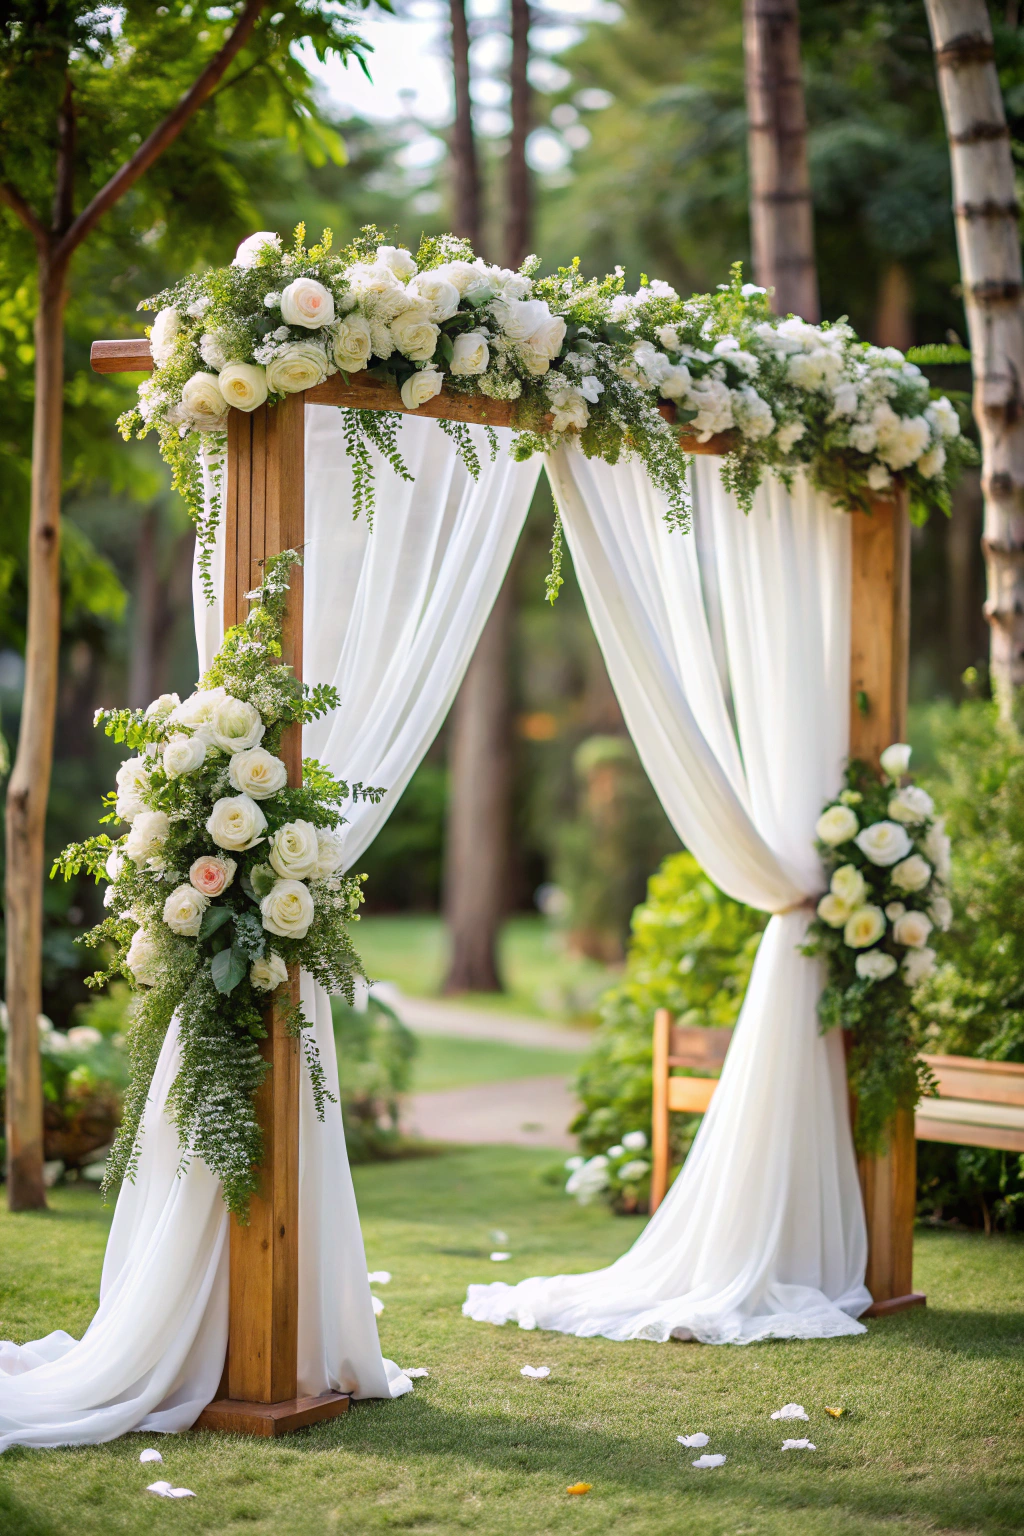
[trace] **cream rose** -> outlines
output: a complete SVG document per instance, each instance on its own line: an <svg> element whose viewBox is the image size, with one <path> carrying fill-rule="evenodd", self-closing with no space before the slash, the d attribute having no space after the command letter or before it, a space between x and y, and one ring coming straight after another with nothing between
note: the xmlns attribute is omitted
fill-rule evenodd
<svg viewBox="0 0 1024 1536"><path fill-rule="evenodd" d="M823 896L817 906L817 914L825 923L834 928L842 928L850 915L850 907L837 896L830 892Z"/></svg>
<svg viewBox="0 0 1024 1536"><path fill-rule="evenodd" d="M124 868L124 855L120 847L113 847L107 857L104 867L107 878L111 883L118 879Z"/></svg>
<svg viewBox="0 0 1024 1536"><path fill-rule="evenodd" d="M529 338L529 346L553 361L559 355L566 333L566 321L560 316L554 316L549 313Z"/></svg>
<svg viewBox="0 0 1024 1536"><path fill-rule="evenodd" d="M897 782L908 770L912 749L907 743L893 743L880 754L880 764L883 771L893 782Z"/></svg>
<svg viewBox="0 0 1024 1536"><path fill-rule="evenodd" d="M283 321L287 324L313 329L331 324L335 317L334 299L330 291L317 280L301 276L288 285L281 293L280 308Z"/></svg>
<svg viewBox="0 0 1024 1536"><path fill-rule="evenodd" d="M160 952L158 944L150 933L144 928L140 927L133 936L126 957L126 964L139 984L149 986L155 985L159 981L162 967L159 962Z"/></svg>
<svg viewBox="0 0 1024 1536"><path fill-rule="evenodd" d="M924 790L914 785L907 785L896 793L890 800L888 806L889 816L902 824L914 824L926 821L934 811L934 803L930 795Z"/></svg>
<svg viewBox="0 0 1024 1536"><path fill-rule="evenodd" d="M415 410L440 393L443 385L443 375L436 369L427 367L419 370L410 376L401 387L401 396L403 404L410 411Z"/></svg>
<svg viewBox="0 0 1024 1536"><path fill-rule="evenodd" d="M919 949L913 949L905 957L902 964L903 981L912 988L932 975L936 967L936 951L926 946Z"/></svg>
<svg viewBox="0 0 1024 1536"><path fill-rule="evenodd" d="M547 304L541 299L521 300L510 297L495 301L492 307L495 318L505 335L511 340L519 342L529 341L551 316Z"/></svg>
<svg viewBox="0 0 1024 1536"><path fill-rule="evenodd" d="M257 709L247 702L226 696L215 705L208 728L209 737L216 746L231 754L248 750L256 746L264 735L265 727Z"/></svg>
<svg viewBox="0 0 1024 1536"><path fill-rule="evenodd" d="M205 761L207 750L207 743L201 735L192 735L176 734L169 739L163 749L163 764L165 773L172 778L196 771Z"/></svg>
<svg viewBox="0 0 1024 1536"><path fill-rule="evenodd" d="M410 360L416 362L426 362L434 355L440 333L439 327L432 323L425 308L415 306L396 316L391 323L391 334L399 351Z"/></svg>
<svg viewBox="0 0 1024 1536"><path fill-rule="evenodd" d="M953 911L950 900L944 896L935 896L929 905L928 910L935 926L942 932L948 931L952 923Z"/></svg>
<svg viewBox="0 0 1024 1536"><path fill-rule="evenodd" d="M370 325L366 318L358 314L351 314L335 327L332 344L334 360L338 368L348 373L358 372L366 367L373 350Z"/></svg>
<svg viewBox="0 0 1024 1536"><path fill-rule="evenodd" d="M865 949L877 942L884 933L886 924L884 914L877 906L867 904L855 910L847 920L844 929L844 941L850 948Z"/></svg>
<svg viewBox="0 0 1024 1536"><path fill-rule="evenodd" d="M253 234L241 242L232 261L232 266L243 267L251 267L256 265L263 250L269 248L278 252L282 249L280 236L273 232L261 231Z"/></svg>
<svg viewBox="0 0 1024 1536"><path fill-rule="evenodd" d="M246 794L240 794L233 797L223 797L215 802L205 828L215 843L220 847L234 851L244 851L262 842L267 825L265 816L258 804Z"/></svg>
<svg viewBox="0 0 1024 1536"><path fill-rule="evenodd" d="M194 730L209 724L218 702L227 696L223 686L207 690L198 690L175 708L169 716L168 724L179 724Z"/></svg>
<svg viewBox="0 0 1024 1536"><path fill-rule="evenodd" d="M938 877L943 880L948 879L950 872L950 862L951 842L944 829L944 819L940 818L931 827L922 845L925 854L931 863Z"/></svg>
<svg viewBox="0 0 1024 1536"><path fill-rule="evenodd" d="M197 372L183 385L181 404L194 426L201 431L222 430L227 424L227 407L216 374L205 372Z"/></svg>
<svg viewBox="0 0 1024 1536"><path fill-rule="evenodd" d="M233 362L222 368L218 376L218 383L223 396L228 405L247 413L255 410L267 400L268 390L265 369L257 365L238 362Z"/></svg>
<svg viewBox="0 0 1024 1536"><path fill-rule="evenodd" d="M287 965L280 955L270 950L262 957L253 962L250 972L250 982L257 990L271 991L289 980Z"/></svg>
<svg viewBox="0 0 1024 1536"><path fill-rule="evenodd" d="M147 719L163 718L171 714L173 710L179 706L180 699L177 693L164 693L150 703L145 712Z"/></svg>
<svg viewBox="0 0 1024 1536"><path fill-rule="evenodd" d="M318 878L325 878L336 872L343 865L343 835L340 829L318 827L316 831L318 852L315 873Z"/></svg>
<svg viewBox="0 0 1024 1536"><path fill-rule="evenodd" d="M883 980L894 974L897 968L897 961L893 956L882 950L872 949L858 955L855 962L856 973L860 978L874 981Z"/></svg>
<svg viewBox="0 0 1024 1536"><path fill-rule="evenodd" d="M483 332L474 330L458 335L453 344L453 354L450 365L450 370L454 375L472 376L485 372L488 366L490 354L487 338Z"/></svg>
<svg viewBox="0 0 1024 1536"><path fill-rule="evenodd" d="M524 342L519 344L519 355L523 365L531 376L540 377L547 373L551 366L549 358L545 352L533 346L531 342Z"/></svg>
<svg viewBox="0 0 1024 1536"><path fill-rule="evenodd" d="M928 885L932 874L931 867L924 858L917 854L913 854L894 866L890 877L893 885L899 890L905 892L914 892L922 890Z"/></svg>
<svg viewBox="0 0 1024 1536"><path fill-rule="evenodd" d="M323 347L313 342L294 342L283 346L266 367L266 381L269 390L275 393L285 394L305 391L323 382L328 372L328 361L326 352Z"/></svg>
<svg viewBox="0 0 1024 1536"><path fill-rule="evenodd" d="M857 845L871 862L882 867L893 865L907 857L911 850L911 842L905 828L891 821L883 820L863 829L856 838Z"/></svg>
<svg viewBox="0 0 1024 1536"><path fill-rule="evenodd" d="M159 853L169 833L170 824L168 815L161 811L144 811L136 815L124 844L124 854L138 866Z"/></svg>
<svg viewBox="0 0 1024 1536"><path fill-rule="evenodd" d="M866 900L868 893L867 884L861 872L853 864L844 864L833 873L830 884L830 891L852 911Z"/></svg>
<svg viewBox="0 0 1024 1536"><path fill-rule="evenodd" d="M386 267L398 277L407 278L413 276L418 270L416 261L407 249L383 244L376 249L376 261Z"/></svg>
<svg viewBox="0 0 1024 1536"><path fill-rule="evenodd" d="M145 808L143 793L148 784L148 775L146 771L146 760L140 757L134 757L123 762L117 771L116 777L117 795L115 807L117 816L123 821L132 822Z"/></svg>
<svg viewBox="0 0 1024 1536"><path fill-rule="evenodd" d="M831 847L836 847L849 840L858 832L859 822L854 812L844 805L838 805L828 808L818 819L815 826L816 837L822 842Z"/></svg>
<svg viewBox="0 0 1024 1536"><path fill-rule="evenodd" d="M232 884L237 867L236 860L224 856L204 855L193 861L189 871L189 880L192 886L206 898L216 898Z"/></svg>
<svg viewBox="0 0 1024 1536"><path fill-rule="evenodd" d="M429 318L437 323L455 316L458 309L460 297L459 289L441 273L432 270L418 273L408 285L407 292L425 305Z"/></svg>
<svg viewBox="0 0 1024 1536"><path fill-rule="evenodd" d="M176 934L187 937L197 937L205 911L209 905L209 899L190 884L183 884L175 889L166 899L163 909L163 921Z"/></svg>
<svg viewBox="0 0 1024 1536"><path fill-rule="evenodd" d="M159 311L155 317L150 334L150 345L154 363L158 368L164 366L173 354L175 343L181 328L179 312L174 308L168 307Z"/></svg>
<svg viewBox="0 0 1024 1536"><path fill-rule="evenodd" d="M256 800L263 800L279 792L287 783L287 769L283 761L261 747L255 747L237 752L231 757L228 774L232 787Z"/></svg>
<svg viewBox="0 0 1024 1536"><path fill-rule="evenodd" d="M319 856L317 828L312 824L302 819L284 825L275 832L271 839L270 864L283 879L300 880L307 878L315 872Z"/></svg>
<svg viewBox="0 0 1024 1536"><path fill-rule="evenodd" d="M908 910L893 924L893 937L896 942L911 948L921 948L925 946L933 926L931 921L925 913L914 910Z"/></svg>
<svg viewBox="0 0 1024 1536"><path fill-rule="evenodd" d="M314 913L313 899L308 889L301 881L293 879L280 879L260 903L263 928L279 936L296 939L304 937L313 919Z"/></svg>

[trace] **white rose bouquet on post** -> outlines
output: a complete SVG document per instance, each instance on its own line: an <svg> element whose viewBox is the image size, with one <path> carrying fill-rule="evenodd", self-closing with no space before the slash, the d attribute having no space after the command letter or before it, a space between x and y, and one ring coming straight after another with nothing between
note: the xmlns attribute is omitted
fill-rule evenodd
<svg viewBox="0 0 1024 1536"><path fill-rule="evenodd" d="M825 958L829 976L818 1007L823 1029L839 1026L849 1032L848 1074L857 1100L856 1138L861 1149L876 1150L883 1141L886 1125L897 1108L912 1108L934 1086L930 1070L920 1061L913 992L935 969L935 952L928 942L933 930L949 928L952 911L945 887L949 872L949 840L929 794L905 780L911 748L898 742L881 753L881 776L857 760L848 765L844 790L823 811L816 825L817 845L830 882L809 929L803 952Z"/></svg>
<svg viewBox="0 0 1024 1536"><path fill-rule="evenodd" d="M301 686L278 658L290 570L300 558L291 550L269 562L244 624L229 632L213 664L191 699L164 698L145 711L99 711L96 722L132 750L105 802L105 821L128 825L118 836L105 833L65 850L54 866L68 877L84 868L106 882L106 918L83 941L109 950L109 965L88 980L94 987L123 974L136 992L129 1042L131 1072L122 1125L108 1162L105 1188L134 1173L142 1112L168 1023L177 1016L182 1062L168 1101L185 1156L200 1155L222 1182L226 1204L244 1221L263 1149L252 1097L268 1070L259 1049L268 1001L284 1011L288 1027L302 1039L318 1113L330 1095L312 1037L290 982L302 965L331 993L352 999L354 978L363 972L347 930L362 900L361 878L341 874L342 805L380 792L338 782L317 760L304 762L302 786L290 786L280 750L284 728L320 716L338 703L333 688ZM319 296L301 292L296 300L312 309Z"/></svg>

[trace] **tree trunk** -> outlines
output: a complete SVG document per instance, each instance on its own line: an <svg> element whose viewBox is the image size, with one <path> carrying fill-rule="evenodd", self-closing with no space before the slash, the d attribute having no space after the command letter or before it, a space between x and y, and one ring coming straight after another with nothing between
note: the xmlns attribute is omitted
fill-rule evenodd
<svg viewBox="0 0 1024 1536"><path fill-rule="evenodd" d="M479 168L473 127L470 91L469 40L464 0L450 0L451 42L454 85L455 113L451 142L454 190L454 217L453 232L471 242L477 255L481 254L481 194Z"/></svg>
<svg viewBox="0 0 1024 1536"><path fill-rule="evenodd" d="M991 681L1004 719L1012 718L1015 695L1024 683L1024 294L1012 148L994 60L990 18L985 0L926 0L951 158L954 214L965 310L971 346L974 383L973 406L982 444L983 540L987 578L986 617L990 626Z"/></svg>
<svg viewBox="0 0 1024 1536"><path fill-rule="evenodd" d="M63 331L66 265L42 256L39 265L39 308L35 326L35 387L29 552L29 592L24 692L17 752L8 787L6 811L6 998L8 1011L6 1116L8 1204L12 1212L44 1208L42 1093L37 1020L41 1009L42 889L46 808L51 772L60 644L60 518L62 469Z"/></svg>
<svg viewBox="0 0 1024 1536"><path fill-rule="evenodd" d="M529 170L526 159L526 142L531 128L532 108L532 93L528 78L530 10L528 0L511 0L511 35L512 49L510 72L512 126L509 148L507 187L506 264L515 270L528 254L531 237L532 196Z"/></svg>
<svg viewBox="0 0 1024 1536"><path fill-rule="evenodd" d="M906 266L897 262L892 262L883 271L880 281L874 332L874 339L877 345L883 347L895 347L904 352L912 345L913 292Z"/></svg>
<svg viewBox="0 0 1024 1536"><path fill-rule="evenodd" d="M780 314L794 313L816 323L820 314L814 252L813 215L807 153L807 130L800 62L799 14L797 0L744 0L744 35L750 193L750 213L754 276L757 283L774 290L773 307Z"/></svg>

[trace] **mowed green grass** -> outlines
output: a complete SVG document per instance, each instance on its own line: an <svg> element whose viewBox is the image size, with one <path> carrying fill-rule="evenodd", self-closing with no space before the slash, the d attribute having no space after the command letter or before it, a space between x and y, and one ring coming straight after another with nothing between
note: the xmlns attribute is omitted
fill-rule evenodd
<svg viewBox="0 0 1024 1536"><path fill-rule="evenodd" d="M358 1169L356 1175L370 1267L392 1270L379 1327L385 1352L402 1364L431 1371L408 1398L356 1405L346 1418L274 1443L191 1433L180 1437L132 1436L107 1446L43 1452L15 1449L0 1458L0 1530L7 1536L106 1536L110 1533L186 1532L318 1536L323 1533L509 1536L791 1536L1019 1532L1024 1524L1024 1245L1018 1240L929 1230L918 1235L915 1282L929 1293L928 1309L870 1323L867 1336L833 1341L777 1342L742 1349L581 1339L475 1324L459 1315L466 1283L592 1267L615 1258L641 1229L640 1219L613 1219L600 1206L581 1209L539 1178L551 1154L493 1147ZM91 1190L56 1191L50 1215L0 1218L0 1334L22 1338L59 1326L80 1329L91 1311L106 1221ZM697 1472L675 1436L702 1430L729 1460L719 1471ZM195 1501L164 1502L142 1492L156 1474L196 1490ZM769 1413L790 1400L806 1405L810 1424L780 1425ZM506 1232L511 1263L489 1263L495 1228ZM785 1435L810 1435L818 1451L781 1453ZM141 1468L138 1451L154 1442L165 1456L163 1468ZM526 1363L552 1367L545 1382L520 1377ZM593 1485L586 1497L570 1497L566 1486L582 1480ZM824 1415L826 1404L848 1409L838 1422Z"/></svg>
<svg viewBox="0 0 1024 1536"><path fill-rule="evenodd" d="M419 1034L418 1051L413 1063L413 1092L423 1092L460 1088L485 1082L506 1081L547 1075L571 1078L579 1068L583 1053L517 1046L500 1041L469 1039L463 1037Z"/></svg>

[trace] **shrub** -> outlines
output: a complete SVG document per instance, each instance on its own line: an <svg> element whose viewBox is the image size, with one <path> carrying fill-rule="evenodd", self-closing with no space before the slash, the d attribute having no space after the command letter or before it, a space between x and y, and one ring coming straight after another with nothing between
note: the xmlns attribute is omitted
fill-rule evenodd
<svg viewBox="0 0 1024 1536"><path fill-rule="evenodd" d="M385 1158L399 1150L399 1096L409 1088L412 1062L417 1049L417 1039L391 1008L370 993L365 1008L355 1008L340 998L332 998L331 1003L338 1059L342 1113L350 1162L362 1162Z"/></svg>

